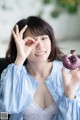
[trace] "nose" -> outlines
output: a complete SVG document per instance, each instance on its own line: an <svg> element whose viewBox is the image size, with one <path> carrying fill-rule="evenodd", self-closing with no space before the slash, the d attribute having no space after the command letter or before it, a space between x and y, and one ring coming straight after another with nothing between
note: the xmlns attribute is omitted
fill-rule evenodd
<svg viewBox="0 0 80 120"><path fill-rule="evenodd" d="M43 47L43 43L40 39L36 47L38 49L42 49Z"/></svg>

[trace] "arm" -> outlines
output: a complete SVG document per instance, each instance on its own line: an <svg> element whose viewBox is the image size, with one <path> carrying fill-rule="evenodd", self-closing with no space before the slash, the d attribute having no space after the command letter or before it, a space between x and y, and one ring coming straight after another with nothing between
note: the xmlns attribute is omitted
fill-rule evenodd
<svg viewBox="0 0 80 120"><path fill-rule="evenodd" d="M79 120L80 118L80 68L76 69L77 70L72 70L66 73L64 67L62 70L62 76L64 89L64 93L62 95L59 100L58 105L59 110L58 114L57 118L58 116L58 120L59 120L62 115L62 119L60 120Z"/></svg>
<svg viewBox="0 0 80 120"><path fill-rule="evenodd" d="M58 106L59 110L58 115L58 120L59 120L61 116L62 119L60 120L80 120L80 103L78 99L72 99L68 98L64 95L63 95L59 102ZM80 99L80 96L78 96L79 97Z"/></svg>
<svg viewBox="0 0 80 120"><path fill-rule="evenodd" d="M32 38L28 36L27 37L23 39L23 34L25 31L27 27L26 25L19 33L19 29L17 25L16 24L16 29L15 33L13 30L13 35L16 46L17 52L17 56L14 64L10 64L7 68L8 69L4 70L1 76L0 89L0 107L1 105L0 111L6 111L10 113L15 113L19 112L23 109L26 108L27 104L28 104L27 101L30 102L31 98L31 90L30 92L31 86L30 88L29 81L30 83L28 76L26 75L26 71L24 67L23 66L24 61L26 60L32 50L38 43L38 41L36 41ZM32 44L29 44L30 43Z"/></svg>
<svg viewBox="0 0 80 120"><path fill-rule="evenodd" d="M14 64L10 64L7 68L7 69L4 70L1 76L0 89L0 111L4 111L3 112L5 111L9 113L9 114L13 113L17 113L19 112L27 106L27 101L28 103L31 99L31 92L29 87L30 87L28 83L29 81L29 79L27 75L26 76L26 71L24 67L25 66L19 67L18 66ZM27 90L27 95L26 93Z"/></svg>

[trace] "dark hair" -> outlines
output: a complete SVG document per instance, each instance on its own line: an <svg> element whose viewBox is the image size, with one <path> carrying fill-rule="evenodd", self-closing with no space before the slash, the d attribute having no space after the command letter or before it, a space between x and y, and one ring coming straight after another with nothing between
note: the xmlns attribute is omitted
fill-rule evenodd
<svg viewBox="0 0 80 120"><path fill-rule="evenodd" d="M23 19L19 21L16 23L19 27L19 31L21 31L22 28L26 25L28 25L28 28L33 35L38 35L36 36L41 35L46 35L44 34L48 35L51 41L51 52L48 59L50 60L48 61L52 61L56 59L58 60L61 59L62 53L58 46L57 45L54 35L54 33L52 27L45 21L38 17L34 16L31 16L26 19ZM6 59L11 63L13 63L15 60L17 55L17 51L16 46L13 35L11 33L11 37L8 49L6 53ZM13 29L15 32L16 26L15 28L16 24ZM26 59L25 63L27 61ZM24 34L23 37L25 34L24 32Z"/></svg>

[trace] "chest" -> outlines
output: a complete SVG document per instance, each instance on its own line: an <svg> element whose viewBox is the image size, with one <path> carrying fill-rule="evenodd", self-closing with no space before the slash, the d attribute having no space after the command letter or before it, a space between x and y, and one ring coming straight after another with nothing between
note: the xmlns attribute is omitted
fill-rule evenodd
<svg viewBox="0 0 80 120"><path fill-rule="evenodd" d="M36 91L34 97L35 102L42 108L44 109L48 107L52 104L53 104L54 101L46 85L44 84L46 83L40 83L39 86Z"/></svg>

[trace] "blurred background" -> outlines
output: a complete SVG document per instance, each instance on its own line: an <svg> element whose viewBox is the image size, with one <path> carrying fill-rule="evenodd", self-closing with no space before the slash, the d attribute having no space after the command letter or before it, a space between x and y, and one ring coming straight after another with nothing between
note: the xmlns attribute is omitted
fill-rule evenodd
<svg viewBox="0 0 80 120"><path fill-rule="evenodd" d="M13 27L17 21L23 18L27 18L29 16L33 15L42 17L45 20L53 27L55 35L55 37L62 51L66 54L70 53L70 49L71 50L75 49L77 54L80 55L80 0L0 0L0 57L5 57L6 50L7 50L10 38L11 30L12 32Z"/></svg>

